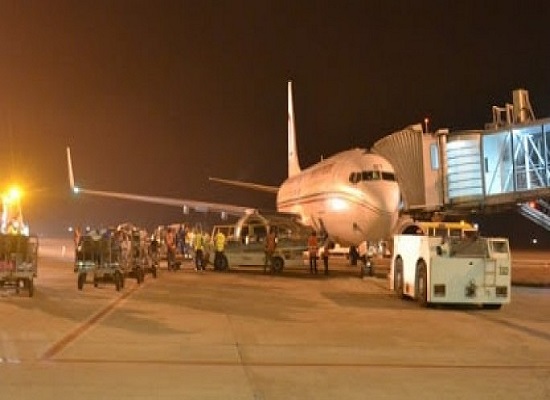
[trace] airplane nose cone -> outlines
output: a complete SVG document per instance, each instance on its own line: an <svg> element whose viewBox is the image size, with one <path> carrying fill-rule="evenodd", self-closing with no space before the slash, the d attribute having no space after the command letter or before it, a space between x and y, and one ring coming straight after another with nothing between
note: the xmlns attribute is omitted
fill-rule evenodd
<svg viewBox="0 0 550 400"><path fill-rule="evenodd" d="M371 201L372 205L383 213L392 214L398 212L399 202L399 191L397 185L383 183L384 187L380 188L380 190L376 190L371 192Z"/></svg>

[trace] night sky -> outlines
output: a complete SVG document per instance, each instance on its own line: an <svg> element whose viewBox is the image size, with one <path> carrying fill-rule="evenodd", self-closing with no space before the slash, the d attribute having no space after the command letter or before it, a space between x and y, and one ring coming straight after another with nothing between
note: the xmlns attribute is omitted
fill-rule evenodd
<svg viewBox="0 0 550 400"><path fill-rule="evenodd" d="M546 1L215 1L114 1L0 0L0 89L1 185L19 182L25 189L24 214L36 234L57 234L76 224L96 225L130 221L149 227L185 219L177 208L87 197L76 198L68 191L65 146L71 146L77 183L88 188L197 199L274 209L275 197L209 182L208 175L278 186L286 178L287 80L293 78L299 155L303 167L347 148L368 147L385 135L429 117L431 128L478 129L491 119L491 106L511 102L512 89L527 88L537 118L550 117L550 4ZM519 217L523 237L548 234Z"/></svg>

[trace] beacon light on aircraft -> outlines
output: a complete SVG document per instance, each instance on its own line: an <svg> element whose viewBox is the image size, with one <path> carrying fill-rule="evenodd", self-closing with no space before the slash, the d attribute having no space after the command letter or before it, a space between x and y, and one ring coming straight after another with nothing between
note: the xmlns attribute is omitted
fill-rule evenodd
<svg viewBox="0 0 550 400"><path fill-rule="evenodd" d="M78 194L80 191L79 187L75 186L72 188L74 194Z"/></svg>

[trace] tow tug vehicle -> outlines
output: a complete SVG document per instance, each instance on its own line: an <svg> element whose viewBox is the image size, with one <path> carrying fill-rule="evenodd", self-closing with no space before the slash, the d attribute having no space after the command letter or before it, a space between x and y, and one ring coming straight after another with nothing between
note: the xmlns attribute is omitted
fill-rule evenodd
<svg viewBox="0 0 550 400"><path fill-rule="evenodd" d="M502 305L510 302L511 288L511 257L508 239L493 237L434 237L419 235L394 235L394 250L390 273L390 286L400 298L409 297L417 301L423 306L435 304L451 304L478 305L487 309L500 309Z"/></svg>

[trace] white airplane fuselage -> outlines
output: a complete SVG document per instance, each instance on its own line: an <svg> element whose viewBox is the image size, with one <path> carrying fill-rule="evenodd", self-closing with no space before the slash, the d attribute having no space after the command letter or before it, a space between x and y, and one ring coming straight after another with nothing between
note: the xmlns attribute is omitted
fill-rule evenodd
<svg viewBox="0 0 550 400"><path fill-rule="evenodd" d="M350 149L336 154L288 178L281 186L277 194L277 209L282 212L289 212L299 214L303 222L319 230L325 230L331 239L345 246L356 245L364 241L375 241L388 238L397 222L400 194L393 168L389 162L379 155L370 153L363 149Z"/></svg>

